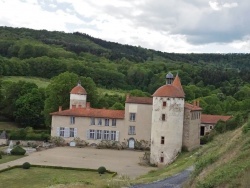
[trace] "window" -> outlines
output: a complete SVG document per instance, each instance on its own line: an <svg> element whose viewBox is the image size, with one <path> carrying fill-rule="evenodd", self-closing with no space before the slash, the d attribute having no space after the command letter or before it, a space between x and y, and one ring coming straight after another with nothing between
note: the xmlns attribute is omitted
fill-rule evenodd
<svg viewBox="0 0 250 188"><path fill-rule="evenodd" d="M130 113L130 121L135 121L136 119L136 113Z"/></svg>
<svg viewBox="0 0 250 188"><path fill-rule="evenodd" d="M111 140L116 140L116 131L111 131Z"/></svg>
<svg viewBox="0 0 250 188"><path fill-rule="evenodd" d="M70 116L70 124L75 124L75 117L74 116Z"/></svg>
<svg viewBox="0 0 250 188"><path fill-rule="evenodd" d="M74 128L70 128L70 137L74 137Z"/></svg>
<svg viewBox="0 0 250 188"><path fill-rule="evenodd" d="M163 163L164 161L164 157L160 157L160 162Z"/></svg>
<svg viewBox="0 0 250 188"><path fill-rule="evenodd" d="M161 144L164 144L165 140L165 137L163 136L161 136Z"/></svg>
<svg viewBox="0 0 250 188"><path fill-rule="evenodd" d="M163 103L163 107L166 107L166 103L167 104L165 100Z"/></svg>
<svg viewBox="0 0 250 188"><path fill-rule="evenodd" d="M98 125L102 125L102 119L100 117L98 120Z"/></svg>
<svg viewBox="0 0 250 188"><path fill-rule="evenodd" d="M162 114L162 121L165 121L165 114Z"/></svg>
<svg viewBox="0 0 250 188"><path fill-rule="evenodd" d="M105 119L105 126L109 126L109 119Z"/></svg>
<svg viewBox="0 0 250 188"><path fill-rule="evenodd" d="M135 135L135 126L129 126L129 130L128 134L131 135Z"/></svg>
<svg viewBox="0 0 250 188"><path fill-rule="evenodd" d="M95 137L95 130L90 130L89 133L89 137L90 139L94 139Z"/></svg>
<svg viewBox="0 0 250 188"><path fill-rule="evenodd" d="M109 140L109 131L105 130L104 131L104 135L103 139L105 140Z"/></svg>
<svg viewBox="0 0 250 188"><path fill-rule="evenodd" d="M210 126L210 129L214 128L212 127L214 126Z"/></svg>
<svg viewBox="0 0 250 188"><path fill-rule="evenodd" d="M112 126L116 126L116 119L112 119Z"/></svg>
<svg viewBox="0 0 250 188"><path fill-rule="evenodd" d="M95 125L95 118L91 117L90 121L90 125Z"/></svg>
<svg viewBox="0 0 250 188"><path fill-rule="evenodd" d="M101 139L102 137L102 131L101 130L97 130L96 140L97 139Z"/></svg>
<svg viewBox="0 0 250 188"><path fill-rule="evenodd" d="M60 127L60 136L64 137L65 129L64 127Z"/></svg>

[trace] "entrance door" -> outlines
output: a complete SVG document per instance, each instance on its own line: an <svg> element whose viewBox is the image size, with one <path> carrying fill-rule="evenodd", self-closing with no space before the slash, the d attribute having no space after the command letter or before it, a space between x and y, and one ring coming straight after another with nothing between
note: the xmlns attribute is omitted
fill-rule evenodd
<svg viewBox="0 0 250 188"><path fill-rule="evenodd" d="M130 138L129 141L128 146L129 144L129 148L134 149L134 144L135 142L133 138Z"/></svg>
<svg viewBox="0 0 250 188"><path fill-rule="evenodd" d="M203 126L199 127L201 128L200 133L201 136L204 136L205 132L205 127Z"/></svg>

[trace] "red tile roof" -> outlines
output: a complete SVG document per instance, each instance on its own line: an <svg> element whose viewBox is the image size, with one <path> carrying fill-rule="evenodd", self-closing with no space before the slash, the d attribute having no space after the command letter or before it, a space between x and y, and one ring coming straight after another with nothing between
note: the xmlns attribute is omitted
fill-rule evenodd
<svg viewBox="0 0 250 188"><path fill-rule="evenodd" d="M79 84L73 88L70 93L72 94L85 95L87 94L86 90Z"/></svg>
<svg viewBox="0 0 250 188"><path fill-rule="evenodd" d="M152 95L155 97L169 97L180 98L184 98L185 96L183 92L178 88L172 85L164 85L162 86L156 90L154 94Z"/></svg>
<svg viewBox="0 0 250 188"><path fill-rule="evenodd" d="M202 114L201 117L201 123L206 124L215 124L220 120L225 121L229 120L232 116L226 116L218 115L214 115Z"/></svg>
<svg viewBox="0 0 250 188"><path fill-rule="evenodd" d="M144 104L151 104L151 106L153 102L153 98L149 97L137 97L129 96L127 97L125 102L128 103Z"/></svg>
<svg viewBox="0 0 250 188"><path fill-rule="evenodd" d="M164 85L157 89L153 95L155 97L168 97L179 98L183 98L185 97L185 93L184 92L179 78L178 75L177 75L174 80L172 84L171 85L169 84Z"/></svg>
<svg viewBox="0 0 250 188"><path fill-rule="evenodd" d="M184 90L183 90L180 79L178 75L179 74L177 74L172 84L174 86L180 89L183 95L184 97L185 95Z"/></svg>
<svg viewBox="0 0 250 188"><path fill-rule="evenodd" d="M70 109L56 112L51 113L51 115L68 116L86 117L92 117L109 118L124 119L125 110L115 110L103 109L85 108L72 108L74 109Z"/></svg>
<svg viewBox="0 0 250 188"><path fill-rule="evenodd" d="M186 103L185 104L185 108L186 108L192 111L200 111L203 109L200 107L192 104Z"/></svg>

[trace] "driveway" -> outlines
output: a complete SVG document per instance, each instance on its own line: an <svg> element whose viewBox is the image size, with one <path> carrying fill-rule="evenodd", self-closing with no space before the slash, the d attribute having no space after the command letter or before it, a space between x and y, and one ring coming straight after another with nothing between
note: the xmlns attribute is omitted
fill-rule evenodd
<svg viewBox="0 0 250 188"><path fill-rule="evenodd" d="M7 168L8 166L21 165L25 162L28 162L32 164L42 165L71 167L96 169L101 166L105 166L107 170L115 171L120 175L125 175L133 179L137 177L146 173L151 170L155 170L157 168L141 166L137 163L139 163L139 157L143 156L144 152L139 151L121 150L113 150L103 149L87 148L65 147L57 147L55 148L46 150L32 153L25 157L17 160L2 164L0 164L0 169Z"/></svg>
<svg viewBox="0 0 250 188"><path fill-rule="evenodd" d="M189 177L191 173L194 169L194 167L192 166L187 169L181 172L180 173L170 177L163 180L154 182L152 183L146 184L142 184L131 186L131 188L181 188L183 184Z"/></svg>

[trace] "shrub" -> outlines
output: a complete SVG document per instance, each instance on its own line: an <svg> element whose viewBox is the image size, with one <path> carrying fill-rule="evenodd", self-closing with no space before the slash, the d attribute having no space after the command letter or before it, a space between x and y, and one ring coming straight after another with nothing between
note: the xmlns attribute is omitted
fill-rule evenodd
<svg viewBox="0 0 250 188"><path fill-rule="evenodd" d="M56 146L64 146L65 144L65 140L61 137L53 136L55 137L51 137L50 140L50 142L54 144Z"/></svg>
<svg viewBox="0 0 250 188"><path fill-rule="evenodd" d="M102 166L98 168L98 172L99 174L103 174L107 171L105 167Z"/></svg>
<svg viewBox="0 0 250 188"><path fill-rule="evenodd" d="M25 162L24 164L23 162L22 168L25 169L29 169L31 166L29 162Z"/></svg>
<svg viewBox="0 0 250 188"><path fill-rule="evenodd" d="M19 145L15 146L11 151L11 154L14 155L24 155L26 152L27 151L20 146Z"/></svg>
<svg viewBox="0 0 250 188"><path fill-rule="evenodd" d="M2 155L0 153L0 159L2 159Z"/></svg>

